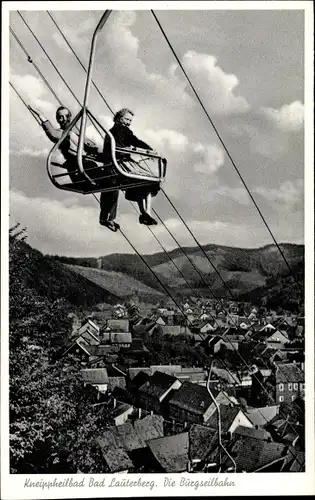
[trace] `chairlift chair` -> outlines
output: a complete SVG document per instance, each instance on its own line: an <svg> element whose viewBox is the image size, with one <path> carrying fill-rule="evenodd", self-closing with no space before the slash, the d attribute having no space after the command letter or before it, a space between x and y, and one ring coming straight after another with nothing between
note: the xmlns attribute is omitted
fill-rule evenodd
<svg viewBox="0 0 315 500"><path fill-rule="evenodd" d="M167 160L155 152L133 147L118 147L112 134L92 115L87 106L92 78L92 72L95 54L97 36L103 27L111 12L107 9L100 20L94 32L92 39L83 106L79 112L63 132L59 140L55 143L48 156L46 165L49 178L54 185L60 189L85 194L111 191L119 189L123 190L155 183L160 183L164 181L166 174ZM77 155L74 162L76 169L71 172L71 179L67 168L67 162L56 161L55 157L60 147L72 130L76 127L81 119ZM102 135L109 138L109 151L104 154L89 154L84 152L84 145L88 117ZM67 170L61 173L60 169Z"/></svg>

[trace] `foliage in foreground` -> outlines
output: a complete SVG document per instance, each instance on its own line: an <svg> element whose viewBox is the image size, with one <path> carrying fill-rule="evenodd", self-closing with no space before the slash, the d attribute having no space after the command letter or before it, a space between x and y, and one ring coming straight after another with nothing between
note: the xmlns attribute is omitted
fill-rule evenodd
<svg viewBox="0 0 315 500"><path fill-rule="evenodd" d="M105 413L99 414L92 404L95 400L95 396L91 390L85 390L79 376L79 367L73 363L67 366L61 356L71 328L68 305L64 300L50 300L37 294L34 290L26 285L26 277L29 256L23 251L23 234L15 227L10 232L9 238L10 246L9 288L10 292L9 372L10 424L10 473L41 473L64 472L104 472L104 467L97 451L93 446L94 440L106 425Z"/></svg>

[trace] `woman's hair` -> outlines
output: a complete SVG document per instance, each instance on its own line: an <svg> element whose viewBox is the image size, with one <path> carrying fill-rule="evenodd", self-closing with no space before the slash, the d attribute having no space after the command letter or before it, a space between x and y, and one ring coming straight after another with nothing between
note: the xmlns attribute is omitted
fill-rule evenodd
<svg viewBox="0 0 315 500"><path fill-rule="evenodd" d="M127 113L132 114L130 115L134 116L134 114L131 110L127 108L124 108L115 113L113 120L115 124L117 122Z"/></svg>
<svg viewBox="0 0 315 500"><path fill-rule="evenodd" d="M70 110L67 107L63 106L59 106L56 111L56 118L57 116L59 111L64 110L68 111L69 116L71 119L72 114Z"/></svg>

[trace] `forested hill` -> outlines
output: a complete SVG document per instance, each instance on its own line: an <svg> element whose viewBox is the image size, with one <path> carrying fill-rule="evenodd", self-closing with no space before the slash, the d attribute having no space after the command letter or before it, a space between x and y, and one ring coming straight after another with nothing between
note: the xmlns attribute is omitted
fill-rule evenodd
<svg viewBox="0 0 315 500"><path fill-rule="evenodd" d="M101 302L112 303L116 303L119 298L113 293L78 274L54 259L49 258L33 248L24 241L17 241L19 256L23 264L21 271L23 274L23 279L25 286L35 291L38 295L46 297L52 300L64 299L69 303L75 306L90 306Z"/></svg>
<svg viewBox="0 0 315 500"><path fill-rule="evenodd" d="M260 298L264 295L266 286L268 296L272 291L272 287L277 286L286 295L287 286L290 280L285 279L289 271L276 245L268 245L261 248L246 249L209 244L203 247L205 254L197 247L185 247L184 250L199 271L203 279L198 274L180 248L178 248L168 253L176 266L164 252L143 256L148 264L164 283L178 292L182 291L190 294L188 284L193 288L206 293L207 289L204 280L207 282L217 295L226 296L227 290L208 260L210 260L221 275L226 284L234 295L241 296L245 294L251 297L250 292L256 291L253 297ZM68 258L55 256L54 259L64 263L88 267L100 267L104 270L122 273L131 276L149 287L159 290L156 279L136 254L113 254L97 258ZM294 273L303 281L304 257L304 245L286 244L279 245ZM181 276L176 267L182 271L187 281Z"/></svg>

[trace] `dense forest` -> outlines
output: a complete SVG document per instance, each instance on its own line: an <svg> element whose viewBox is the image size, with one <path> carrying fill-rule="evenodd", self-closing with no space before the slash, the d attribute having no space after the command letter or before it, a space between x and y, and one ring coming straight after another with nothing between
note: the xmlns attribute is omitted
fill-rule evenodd
<svg viewBox="0 0 315 500"><path fill-rule="evenodd" d="M9 285L10 297L9 308L10 320L9 343L10 352L9 356L10 438L10 473L27 473L90 472L104 472L104 466L93 444L96 431L100 432L106 425L106 415L98 413L91 404L96 399L91 389L84 389L79 374L79 368L73 360L67 363L61 355L65 348L71 328L69 313L74 307L63 298L46 297L40 294L30 283L30 266L34 265L25 252L25 235L16 226L10 230L9 241Z"/></svg>

